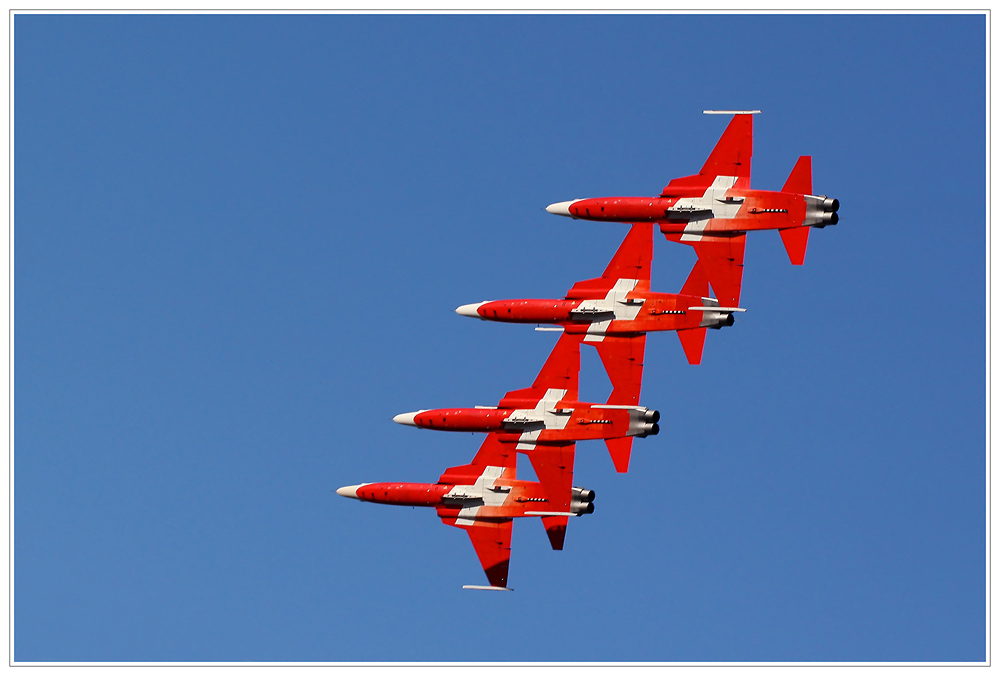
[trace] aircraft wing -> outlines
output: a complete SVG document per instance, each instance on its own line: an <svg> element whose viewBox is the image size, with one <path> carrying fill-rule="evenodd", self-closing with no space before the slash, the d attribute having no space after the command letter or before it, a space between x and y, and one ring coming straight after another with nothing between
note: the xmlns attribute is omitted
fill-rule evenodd
<svg viewBox="0 0 1000 676"><path fill-rule="evenodd" d="M629 232L605 270L601 277L578 282L567 292L566 299L587 299L602 298L622 280L634 280L636 285L627 287L642 292L650 291L650 271L653 252L653 241L654 229L652 223L633 223Z"/></svg>
<svg viewBox="0 0 1000 676"><path fill-rule="evenodd" d="M516 466L517 452L513 443L500 441L496 432L489 433L470 464L447 468L437 483L453 484L474 483L476 479L482 476L486 467L493 467L500 471L494 471L499 477L507 479L514 479L516 474Z"/></svg>
<svg viewBox="0 0 1000 676"><path fill-rule="evenodd" d="M493 588L506 589L509 570L512 530L512 519L476 520L470 524L458 523L453 524L465 530L468 534L489 582ZM466 587L479 588L472 585Z"/></svg>
<svg viewBox="0 0 1000 676"><path fill-rule="evenodd" d="M508 392L500 402L500 406L520 407L526 402L538 402L551 391L566 391L558 398L574 401L578 398L580 361L580 345L583 335L562 333L531 387Z"/></svg>
<svg viewBox="0 0 1000 676"><path fill-rule="evenodd" d="M735 189L750 189L753 128L753 114L736 114L732 119L698 175L714 178L720 176L737 177Z"/></svg>
<svg viewBox="0 0 1000 676"><path fill-rule="evenodd" d="M547 499L547 503L541 503L538 511L553 549L562 550L572 498L573 469L575 460L575 443L556 445L541 444L529 451L528 455L543 491Z"/></svg>
<svg viewBox="0 0 1000 676"><path fill-rule="evenodd" d="M703 234L693 237L680 233L664 233L668 240L690 245L694 248L703 271L714 291L716 297L722 306L738 307L740 298L744 261L746 234L742 233L730 235L721 234Z"/></svg>
<svg viewBox="0 0 1000 676"><path fill-rule="evenodd" d="M636 334L631 336L606 335L601 342L592 343L596 348L613 386L613 390L607 402L607 404L637 406L640 394L643 370L646 334Z"/></svg>

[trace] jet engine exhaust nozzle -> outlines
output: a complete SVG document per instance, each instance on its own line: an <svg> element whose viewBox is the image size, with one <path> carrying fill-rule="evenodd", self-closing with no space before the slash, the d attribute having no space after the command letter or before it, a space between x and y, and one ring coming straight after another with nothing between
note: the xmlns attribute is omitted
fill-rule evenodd
<svg viewBox="0 0 1000 676"><path fill-rule="evenodd" d="M641 423L638 427L639 432L635 436L642 438L649 436L654 436L658 434L659 430L659 425L656 423Z"/></svg>
<svg viewBox="0 0 1000 676"><path fill-rule="evenodd" d="M574 515L590 514L594 512L594 506L593 502L595 494L594 491L578 487L572 487L572 496L570 506L570 510Z"/></svg>

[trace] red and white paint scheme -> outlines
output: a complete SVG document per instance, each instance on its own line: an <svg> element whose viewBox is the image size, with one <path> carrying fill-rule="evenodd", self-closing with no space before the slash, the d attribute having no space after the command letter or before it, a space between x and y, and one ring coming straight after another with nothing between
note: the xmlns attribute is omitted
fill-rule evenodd
<svg viewBox="0 0 1000 676"><path fill-rule="evenodd" d="M750 186L753 126L753 114L760 111L704 111L708 113L735 114L699 174L672 180L657 197L616 197L580 199L552 204L546 208L550 213L582 219L622 222L652 222L657 224L668 240L689 244L694 248L719 301L725 306L738 306L740 297L746 232L758 230L778 230L793 265L801 265L804 261L810 227L823 227L838 223L839 200L813 195L811 156L800 156L781 191L753 190Z"/></svg>
<svg viewBox="0 0 1000 676"><path fill-rule="evenodd" d="M601 277L577 282L563 299L529 299L486 301L462 306L456 309L457 314L491 321L559 325L568 334L583 334L583 342L595 345L618 395L613 404L637 404L640 390L645 339L645 333L652 331L676 331L689 363L700 365L707 329L733 325L735 312L744 312L743 308L721 306L717 300L709 297L709 283L701 261L697 262L679 294L650 292L650 274L653 251L654 224L640 222L634 224Z"/></svg>
<svg viewBox="0 0 1000 676"><path fill-rule="evenodd" d="M542 445L571 443L576 441L602 439L606 442L617 472L627 472L633 436L643 437L658 434L659 412L638 405L617 403L614 390L607 404L579 402L580 344L584 335L563 333L531 387L506 393L496 407L482 407L424 410L396 415L393 419L397 423L436 430L492 433L502 441L516 444L516 449L529 454Z"/></svg>
<svg viewBox="0 0 1000 676"><path fill-rule="evenodd" d="M572 486L574 451L573 444L538 447L530 457L539 482L516 479L517 452L513 443L502 441L499 434L489 434L471 464L448 468L435 484L402 483L369 483L343 487L337 490L338 495L365 501L396 505L433 507L443 522L463 529L468 533L490 585L464 585L471 589L510 590L507 586L513 518L540 516L553 549L562 550L569 517L593 513L594 492Z"/></svg>

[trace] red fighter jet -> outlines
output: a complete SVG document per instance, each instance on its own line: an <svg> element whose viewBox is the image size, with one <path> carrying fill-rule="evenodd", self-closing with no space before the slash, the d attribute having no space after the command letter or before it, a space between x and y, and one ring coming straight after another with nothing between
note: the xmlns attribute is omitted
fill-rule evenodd
<svg viewBox="0 0 1000 676"><path fill-rule="evenodd" d="M487 576L490 586L464 585L468 589L510 590L507 586L513 518L540 516L553 549L562 550L569 517L593 512L594 491L572 486L574 449L573 444L540 446L530 455L539 482L516 480L517 451L514 443L501 441L501 434L489 434L471 464L448 468L435 484L397 483L370 483L344 487L336 491L341 496L385 504L434 507L443 523L466 529Z"/></svg>
<svg viewBox="0 0 1000 676"><path fill-rule="evenodd" d="M516 444L516 450L532 455L536 449L548 444L564 444L582 440L604 439L617 471L628 472L633 436L657 435L659 415L657 411L633 404L616 404L614 392L606 405L579 402L580 345L583 335L562 334L531 388L508 392L495 407L483 407L424 410L396 415L393 419L396 423L437 430L493 433L502 441Z"/></svg>
<svg viewBox="0 0 1000 676"><path fill-rule="evenodd" d="M812 195L812 177L811 156L800 156L781 192L755 190L750 188L752 145L753 114L760 111L704 111L735 115L698 175L673 179L657 197L619 197L580 199L552 204L546 208L550 213L584 219L623 222L655 222L668 240L689 244L695 249L719 301L725 306L738 306L741 288L746 233L755 230L778 230L793 265L801 265L804 260L810 227L823 227L838 223L839 200Z"/></svg>
<svg viewBox="0 0 1000 676"><path fill-rule="evenodd" d="M717 300L709 297L709 283L701 262L696 263L679 294L656 293L650 292L650 272L653 250L653 223L635 223L601 277L577 282L563 299L529 299L486 301L456 308L458 314L492 321L560 325L567 334L582 334L584 342L595 345L614 387L609 403L636 405L640 393L646 332L653 331L676 331L689 363L700 364L707 330L732 325L734 312L744 312L742 308L720 306Z"/></svg>

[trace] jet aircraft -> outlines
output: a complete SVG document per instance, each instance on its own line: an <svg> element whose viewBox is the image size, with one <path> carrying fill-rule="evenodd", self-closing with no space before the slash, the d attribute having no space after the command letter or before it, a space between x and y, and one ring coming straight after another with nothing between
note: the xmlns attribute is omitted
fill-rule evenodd
<svg viewBox="0 0 1000 676"><path fill-rule="evenodd" d="M760 111L704 111L708 113L735 114L699 174L675 179L656 197L614 197L579 199L551 204L545 209L551 213L581 219L622 222L655 222L668 240L692 245L721 304L725 306L739 306L742 279L746 232L758 230L778 230L792 264L801 265L804 261L810 227L821 228L838 223L839 202L835 199L813 195L811 157L801 155L780 192L757 190L750 188L753 124L753 114Z"/></svg>
<svg viewBox="0 0 1000 676"><path fill-rule="evenodd" d="M707 329L733 325L735 312L744 312L743 308L720 306L717 300L709 297L709 283L701 261L696 263L679 294L650 292L650 273L653 250L653 224L648 222L634 223L601 277L577 282L563 299L526 299L487 301L460 306L455 310L458 314L490 321L560 325L567 334L583 334L583 342L595 345L617 394L614 404L637 404L640 390L646 332L653 331L676 331L689 363L698 365L701 361Z"/></svg>
<svg viewBox="0 0 1000 676"><path fill-rule="evenodd" d="M516 479L517 450L514 443L501 440L501 434L490 433L470 464L447 469L435 484L402 483L369 483L343 487L336 491L340 496L387 504L434 507L443 523L464 529L468 534L489 582L489 586L463 585L470 589L507 590L513 518L540 516L553 549L562 550L569 517L593 513L594 491L572 486L574 451L573 444L538 446L530 457L539 482Z"/></svg>
<svg viewBox="0 0 1000 676"><path fill-rule="evenodd" d="M579 402L580 344L584 335L563 333L531 387L508 392L495 407L483 407L424 410L400 414L392 419L398 423L422 428L451 431L484 432L495 434L501 441L514 443L517 450L528 453L535 465L534 450L548 444L564 444L582 440L604 439L617 471L628 472L633 437L658 434L659 412L638 405L617 403L615 389L606 404Z"/></svg>

